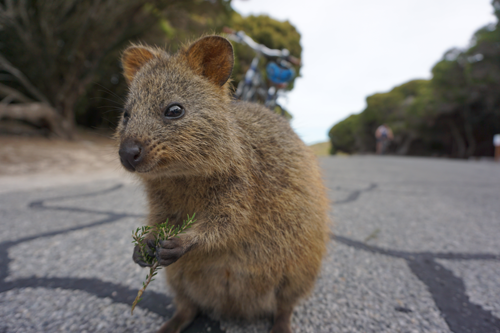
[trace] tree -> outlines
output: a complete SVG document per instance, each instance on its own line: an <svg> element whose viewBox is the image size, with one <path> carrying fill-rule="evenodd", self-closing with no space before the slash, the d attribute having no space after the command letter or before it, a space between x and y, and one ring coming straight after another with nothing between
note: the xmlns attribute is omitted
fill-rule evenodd
<svg viewBox="0 0 500 333"><path fill-rule="evenodd" d="M367 106L360 114L351 116L334 126L329 133L333 149L349 153L358 152L373 152L375 149L375 138L374 134L378 126L382 124L386 124L393 130L394 138L392 146L392 150L400 154L407 154L412 143L418 137L417 133L417 129L420 124L420 116L415 114L415 110L412 107L417 99L425 92L429 82L426 80L414 80L396 87L385 93L379 93L366 97Z"/></svg>
<svg viewBox="0 0 500 333"><path fill-rule="evenodd" d="M476 156L493 155L492 136L500 131L500 28L498 22L479 29L472 37L470 45L467 49L453 48L445 53L432 69L432 77L431 81L419 80L410 81L386 93L372 95L367 98L367 108L359 114L353 140L344 138L345 142L355 142L354 152L372 151L374 144L373 132L380 123L388 123L393 129L395 138L392 144L393 151L402 154L431 155L441 155L462 158ZM492 1L496 17L500 19L500 0ZM349 125L345 120L333 127L331 131L340 133L339 129ZM342 133L352 133L351 130Z"/></svg>
<svg viewBox="0 0 500 333"><path fill-rule="evenodd" d="M73 138L75 123L75 106L95 80L103 65L112 63L106 58L111 54L118 59L119 52L131 41L145 36L161 23L163 28L172 30L174 26L184 27L197 20L201 22L193 26L206 26L207 22L217 24L217 13L230 11L230 2L223 0L208 1L198 0L153 0L145 2L141 0L27 0L23 1L5 0L0 3L0 78L8 84L0 84L0 93L5 97L1 106L0 116L4 115L17 117L30 121L33 116L33 108L29 109L29 105L36 105L50 115L52 130L64 138ZM19 105L5 105L16 101ZM23 112L23 104L29 102L26 106ZM12 111L14 106L18 112Z"/></svg>
<svg viewBox="0 0 500 333"><path fill-rule="evenodd" d="M357 151L356 144L356 132L358 131L359 123L359 115L355 114L348 117L344 120L340 122L333 126L329 132L329 137L331 141L331 154L335 154L338 152L342 152L351 154Z"/></svg>
<svg viewBox="0 0 500 333"><path fill-rule="evenodd" d="M227 26L233 12L229 1L223 0L208 1L204 0L187 0L182 3L158 13L159 19L153 27L130 41L157 45L167 50L171 53L175 53L186 41L195 39L204 34L222 31L223 26ZM105 129L114 128L117 120L122 111L123 99L127 92L127 85L122 76L122 70L119 56L124 48L120 47L106 56L102 62L100 68L96 74L94 82L80 99L75 108L77 124L87 127Z"/></svg>

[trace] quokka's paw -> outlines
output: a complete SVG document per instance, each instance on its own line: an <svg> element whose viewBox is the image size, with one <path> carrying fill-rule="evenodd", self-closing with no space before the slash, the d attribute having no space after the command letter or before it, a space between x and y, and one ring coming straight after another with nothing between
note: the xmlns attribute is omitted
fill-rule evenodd
<svg viewBox="0 0 500 333"><path fill-rule="evenodd" d="M152 260L145 260L148 258L144 258L139 245L136 245L133 252L133 261L142 267L150 267L153 265L148 263ZM151 257L149 258L154 258L155 256L155 244L153 240L150 240L146 241L145 251L145 255Z"/></svg>
<svg viewBox="0 0 500 333"><path fill-rule="evenodd" d="M161 266L167 266L175 262L183 255L188 252L190 248L184 245L182 239L177 237L168 240L160 241L159 245L156 249L156 257L158 261Z"/></svg>

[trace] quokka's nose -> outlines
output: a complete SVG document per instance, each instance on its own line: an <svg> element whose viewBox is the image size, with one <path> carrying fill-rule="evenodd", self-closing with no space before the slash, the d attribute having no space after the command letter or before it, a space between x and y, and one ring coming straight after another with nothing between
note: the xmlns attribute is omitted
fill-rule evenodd
<svg viewBox="0 0 500 333"><path fill-rule="evenodd" d="M144 155L144 151L143 147L139 144L135 142L125 141L120 146L119 152L120 158L122 164L127 170L131 171L135 171L137 166L143 159Z"/></svg>

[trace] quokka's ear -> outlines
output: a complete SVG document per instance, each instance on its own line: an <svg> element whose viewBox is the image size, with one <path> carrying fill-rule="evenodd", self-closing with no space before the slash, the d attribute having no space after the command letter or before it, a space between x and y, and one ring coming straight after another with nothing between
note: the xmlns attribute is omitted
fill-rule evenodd
<svg viewBox="0 0 500 333"><path fill-rule="evenodd" d="M149 61L158 56L158 53L149 48L141 46L131 46L124 51L121 60L124 71L124 75L126 79L129 84L131 83L134 77L141 67Z"/></svg>
<svg viewBox="0 0 500 333"><path fill-rule="evenodd" d="M218 36L208 36L200 39L195 42L187 49L186 54L188 65L192 69L198 74L206 77L209 81L218 86L223 86L227 81L231 75L234 63L233 49L231 43L225 38Z"/></svg>

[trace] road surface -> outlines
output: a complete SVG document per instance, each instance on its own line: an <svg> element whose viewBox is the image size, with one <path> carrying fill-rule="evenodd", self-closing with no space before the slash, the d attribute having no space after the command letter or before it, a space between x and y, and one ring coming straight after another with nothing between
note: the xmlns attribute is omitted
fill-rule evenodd
<svg viewBox="0 0 500 333"><path fill-rule="evenodd" d="M332 202L332 234L322 271L313 294L296 308L293 319L294 332L500 332L500 163L438 159L356 156L322 158L321 162ZM132 262L131 230L140 225L145 213L145 200L140 186L116 177L72 185L28 190L25 182L20 190L0 191L0 332L153 332L173 313L172 296L161 277L152 283L131 317L130 306L147 272ZM186 332L268 332L271 323L265 319L255 323L217 322L200 316Z"/></svg>

